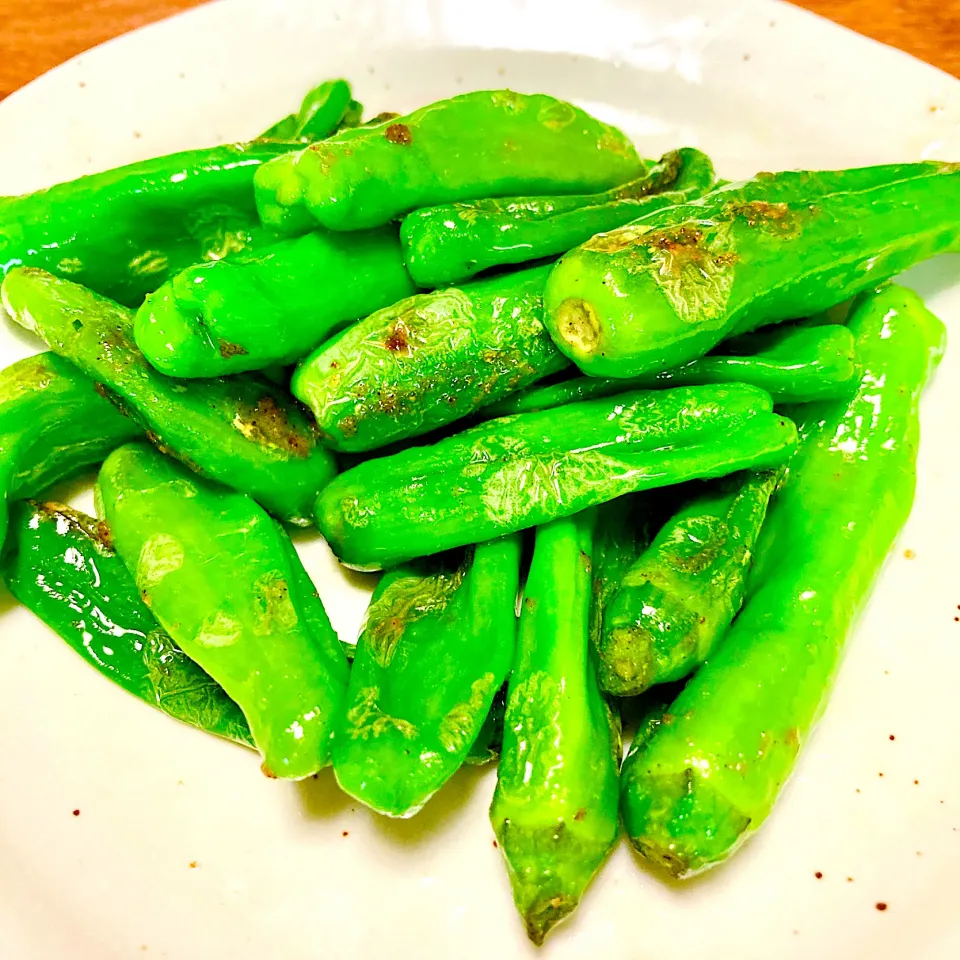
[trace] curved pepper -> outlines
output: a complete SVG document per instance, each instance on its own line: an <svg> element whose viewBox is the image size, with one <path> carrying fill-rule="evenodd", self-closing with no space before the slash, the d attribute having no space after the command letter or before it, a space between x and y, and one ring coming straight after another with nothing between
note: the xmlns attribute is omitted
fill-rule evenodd
<svg viewBox="0 0 960 960"><path fill-rule="evenodd" d="M912 291L890 286L864 298L850 319L863 371L858 391L851 403L829 402L798 409L803 439L761 533L746 605L718 651L691 679L646 745L628 756L622 771L621 809L630 841L644 856L678 876L690 876L726 858L766 818L826 702L847 635L911 507L915 488L919 395L943 352L944 328Z"/></svg>
<svg viewBox="0 0 960 960"><path fill-rule="evenodd" d="M350 667L317 595L285 531L248 497L200 479L147 445L131 444L117 450L104 462L97 491L115 547L133 577L145 603L182 650L216 680L243 711L269 776L299 779L313 774L330 762L333 732L343 707Z"/></svg>
<svg viewBox="0 0 960 960"><path fill-rule="evenodd" d="M325 442L338 451L365 451L426 432L466 416L486 404L568 365L545 331L542 322L542 289L550 266L540 266L454 288L414 296L375 313L320 348L300 365L292 380L292 392L312 409Z"/></svg>
<svg viewBox="0 0 960 960"><path fill-rule="evenodd" d="M271 245L255 256L189 266L149 296L136 315L134 330L137 344L155 368L173 377L212 377L297 361L346 324L416 292L403 264L395 226L371 231L337 234L321 231Z"/></svg>
<svg viewBox="0 0 960 960"><path fill-rule="evenodd" d="M565 516L631 492L729 473L739 469L776 466L788 457L796 443L794 423L774 415L769 394L742 384L627 393L615 398L573 404L554 410L493 420L429 446L412 448L390 456L367 460L340 475L322 491L316 503L317 523L338 557L347 564L366 568L389 567L411 558L489 539Z"/></svg>
<svg viewBox="0 0 960 960"><path fill-rule="evenodd" d="M611 230L661 208L693 200L709 191L714 183L714 170L708 157L696 149L684 148L664 155L658 163L650 166L639 178L604 192L584 195L537 196L482 199L416 210L405 217L400 228L405 261L414 280L421 287L436 287L464 281L480 271L499 265L523 263L564 253L602 231Z"/></svg>
<svg viewBox="0 0 960 960"><path fill-rule="evenodd" d="M342 79L333 79L322 83L309 91L304 97L297 113L288 115L262 133L260 139L298 140L309 141L324 139L340 129L358 126L362 112L362 105L352 99L350 83Z"/></svg>
<svg viewBox="0 0 960 960"><path fill-rule="evenodd" d="M631 143L618 129L597 120L571 104L540 94L530 95L498 90L471 92L425 106L405 116L348 131L311 146L281 162L269 164L255 179L257 203L264 225L285 232L302 232L318 224L336 230L356 230L380 226L415 208L486 196L603 190L639 176L644 168Z"/></svg>
<svg viewBox="0 0 960 960"><path fill-rule="evenodd" d="M135 422L122 414L99 390L96 384L71 364L52 353L43 353L17 362L0 372L0 547L3 543L7 522L7 502L38 494L52 484L104 459L113 450L143 434Z"/></svg>
<svg viewBox="0 0 960 960"><path fill-rule="evenodd" d="M32 268L21 268L8 274L0 291L5 308L20 325L37 333L56 351L111 391L121 405L145 430L149 439L200 473L249 494L282 519L299 524L308 524L310 507L318 491L336 471L332 455L320 445L314 427L301 408L282 391L265 382L248 376L181 383L155 371L132 342L132 312L78 285Z"/></svg>
<svg viewBox="0 0 960 960"><path fill-rule="evenodd" d="M338 730L334 747L334 769L339 785L349 794L380 813L396 817L412 817L464 762L485 724L494 699L512 665L516 641L516 607L519 584L521 545L519 535L478 545L459 567L404 568L385 574L372 599L351 671L344 722Z"/></svg>
<svg viewBox="0 0 960 960"><path fill-rule="evenodd" d="M929 162L837 171L760 174L755 179L721 188L698 201L663 210L607 234L601 234L559 260L545 287L545 323L561 350L586 373L593 376L630 377L673 367L701 356L726 337L766 324L809 315L824 310L928 257L960 246L960 229L952 212L960 200L960 168L956 164Z"/></svg>
<svg viewBox="0 0 960 960"><path fill-rule="evenodd" d="M0 565L0 573L15 598L34 613L100 673L140 699L176 719L229 740L253 746L249 728L239 708L216 683L172 641L143 602L125 566L113 550L107 525L57 504L28 502L16 504L11 520L11 531Z"/></svg>

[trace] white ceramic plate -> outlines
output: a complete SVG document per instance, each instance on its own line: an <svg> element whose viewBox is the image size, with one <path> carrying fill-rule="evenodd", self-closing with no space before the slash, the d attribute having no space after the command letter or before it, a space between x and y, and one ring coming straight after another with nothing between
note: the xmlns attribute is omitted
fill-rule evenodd
<svg viewBox="0 0 960 960"><path fill-rule="evenodd" d="M599 0L574 6L543 0L299 0L224 0L113 42L57 69L0 105L0 193L18 192L159 153L252 135L292 107L319 78L346 75L370 111L407 108L466 89L505 86L568 97L623 125L648 156L685 143L705 148L726 178L790 166L840 166L935 156L960 160L960 83L923 64L785 5L749 0ZM329 775L298 785L265 780L248 752L171 722L100 678L49 632L0 592L0 956L5 960L126 960L139 956L191 960L335 960L339 958L477 958L534 956L521 931L486 817L494 771L462 773L411 822L379 820L338 794ZM960 818L960 762L956 686L960 665L960 582L955 575L960 516L956 498L960 357L950 353L925 401L918 504L854 638L828 714L782 800L762 831L730 864L686 885L662 882L620 847L572 919L547 942L550 957L646 960L681 958L956 958L960 953L956 900ZM354 634L363 608L363 585L343 579L321 543L303 546L337 628ZM955 332L960 319L960 258L940 258L908 276ZM0 330L2 365L39 348L10 328Z"/></svg>

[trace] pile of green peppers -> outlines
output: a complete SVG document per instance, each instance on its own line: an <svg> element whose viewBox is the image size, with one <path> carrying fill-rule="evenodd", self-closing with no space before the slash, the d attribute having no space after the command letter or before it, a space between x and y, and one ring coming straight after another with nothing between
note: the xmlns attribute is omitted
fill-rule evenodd
<svg viewBox="0 0 960 960"><path fill-rule="evenodd" d="M837 171L762 173L742 183L718 182L709 157L690 147L645 160L621 131L549 95L482 90L366 122L346 80L329 80L251 142L151 159L0 202L3 308L48 350L0 371L0 575L10 592L101 674L169 716L257 751L266 776L297 781L329 767L343 791L384 816L413 817L465 764L498 763L490 819L527 935L537 944L575 909L624 829L641 857L681 879L725 860L768 815L827 701L845 641L913 501L921 393L944 351L944 327L914 292L887 281L911 264L960 246L960 166L932 161ZM290 538L289 526L316 526L343 565L381 573L358 639L338 637ZM58 482L96 468L96 517L59 502ZM642 717L624 760L622 716Z"/></svg>

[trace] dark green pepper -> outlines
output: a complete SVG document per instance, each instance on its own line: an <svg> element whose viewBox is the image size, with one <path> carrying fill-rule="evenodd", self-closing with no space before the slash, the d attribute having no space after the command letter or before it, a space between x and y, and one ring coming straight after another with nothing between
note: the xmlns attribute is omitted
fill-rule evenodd
<svg viewBox="0 0 960 960"><path fill-rule="evenodd" d="M380 226L413 209L454 201L527 193L583 192L607 189L639 176L644 167L631 143L621 132L568 103L542 94L529 95L500 90L467 93L420 108L409 115L343 132L265 168L254 180L262 223L283 232L303 232L319 225L338 230L357 230Z"/></svg>
<svg viewBox="0 0 960 960"><path fill-rule="evenodd" d="M690 876L726 858L766 818L826 702L847 635L912 504L915 489L919 394L943 352L944 328L912 291L890 286L864 298L850 320L863 370L858 392L850 403L832 401L800 408L802 441L761 533L745 606L720 648L691 679L647 744L631 753L623 766L621 808L629 839L644 856L678 876Z"/></svg>
<svg viewBox="0 0 960 960"><path fill-rule="evenodd" d="M667 153L637 179L597 194L519 197L474 200L416 210L404 217L400 230L406 264L415 282L421 287L436 287L461 282L483 270L504 264L517 264L562 254L600 232L615 228L661 208L693 200L712 189L715 173L708 156L694 149L685 148Z"/></svg>
<svg viewBox="0 0 960 960"><path fill-rule="evenodd" d="M57 352L107 388L126 412L145 428L148 438L199 472L252 496L283 520L306 525L316 493L336 471L332 455L320 445L314 427L302 409L274 385L249 376L180 383L154 370L133 343L132 312L78 285L33 268L21 268L8 274L2 285L3 304L18 324L36 332Z"/></svg>
<svg viewBox="0 0 960 960"><path fill-rule="evenodd" d="M773 414L770 395L742 383L633 393L488 422L434 444L363 462L337 477L320 494L316 507L318 525L338 557L346 564L366 568L389 567L403 561L535 526L635 491L670 485L689 479L719 476L741 469L773 467L785 461L796 444L794 423Z"/></svg>
<svg viewBox="0 0 960 960"><path fill-rule="evenodd" d="M297 113L288 115L270 127L261 135L260 139L296 140L311 141L324 139L343 127L354 127L359 125L363 106L352 98L350 83L342 79L334 79L322 83L306 94Z"/></svg>
<svg viewBox="0 0 960 960"><path fill-rule="evenodd" d="M0 573L14 597L39 617L99 672L142 700L174 718L221 737L250 746L254 745L242 712L226 693L170 639L141 599L129 572L113 550L107 525L61 505L28 501L17 504L12 513L10 536L4 550Z"/></svg>
<svg viewBox="0 0 960 960"><path fill-rule="evenodd" d="M502 747L506 692L505 683L496 694L478 735L465 758L464 763L471 766L480 766L498 758Z"/></svg>
<svg viewBox="0 0 960 960"><path fill-rule="evenodd" d="M766 324L809 315L824 310L930 256L960 247L960 232L953 211L960 199L960 168L956 163L926 162L835 171L761 174L752 180L724 187L695 202L659 211L615 231L599 235L559 260L545 288L545 323L559 346L584 372L592 376L631 377L674 367L699 357L724 338Z"/></svg>

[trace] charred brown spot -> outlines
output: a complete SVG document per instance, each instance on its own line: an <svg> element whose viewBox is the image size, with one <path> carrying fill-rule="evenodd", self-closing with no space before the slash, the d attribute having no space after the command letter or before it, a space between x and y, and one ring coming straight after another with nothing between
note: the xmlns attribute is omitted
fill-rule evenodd
<svg viewBox="0 0 960 960"><path fill-rule="evenodd" d="M108 550L113 550L114 544L112 534L107 524L102 519L95 523L94 533L98 541Z"/></svg>
<svg viewBox="0 0 960 960"><path fill-rule="evenodd" d="M400 145L409 145L412 141L412 135L410 129L407 125L398 123L392 123L385 129L385 137L389 142Z"/></svg>
<svg viewBox="0 0 960 960"><path fill-rule="evenodd" d="M278 779L277 775L268 767L265 762L261 766L261 771L263 775L270 779Z"/></svg>
<svg viewBox="0 0 960 960"><path fill-rule="evenodd" d="M141 599L146 606L149 607L151 606L151 599L149 593L145 590L141 590L140 593Z"/></svg>
<svg viewBox="0 0 960 960"><path fill-rule="evenodd" d="M581 808L577 810L574 816L574 821L581 821L585 818L587 813L586 809L581 807Z"/></svg>
<svg viewBox="0 0 960 960"><path fill-rule="evenodd" d="M339 423L340 433L345 437L351 437L356 434L358 425L358 417L350 415L342 418Z"/></svg>
<svg viewBox="0 0 960 960"><path fill-rule="evenodd" d="M384 342L386 349L394 353L404 353L409 355L410 351L410 346L407 327L400 319L392 325Z"/></svg>
<svg viewBox="0 0 960 960"><path fill-rule="evenodd" d="M228 359L232 357L247 355L249 351L241 345L229 342L222 339L218 341L218 346L220 354L223 359Z"/></svg>
<svg viewBox="0 0 960 960"><path fill-rule="evenodd" d="M272 396L263 395L255 406L244 405L240 407L234 420L234 425L246 437L252 441L286 450L294 455L305 459L309 456L312 448L311 438L291 425L287 411L282 408Z"/></svg>

